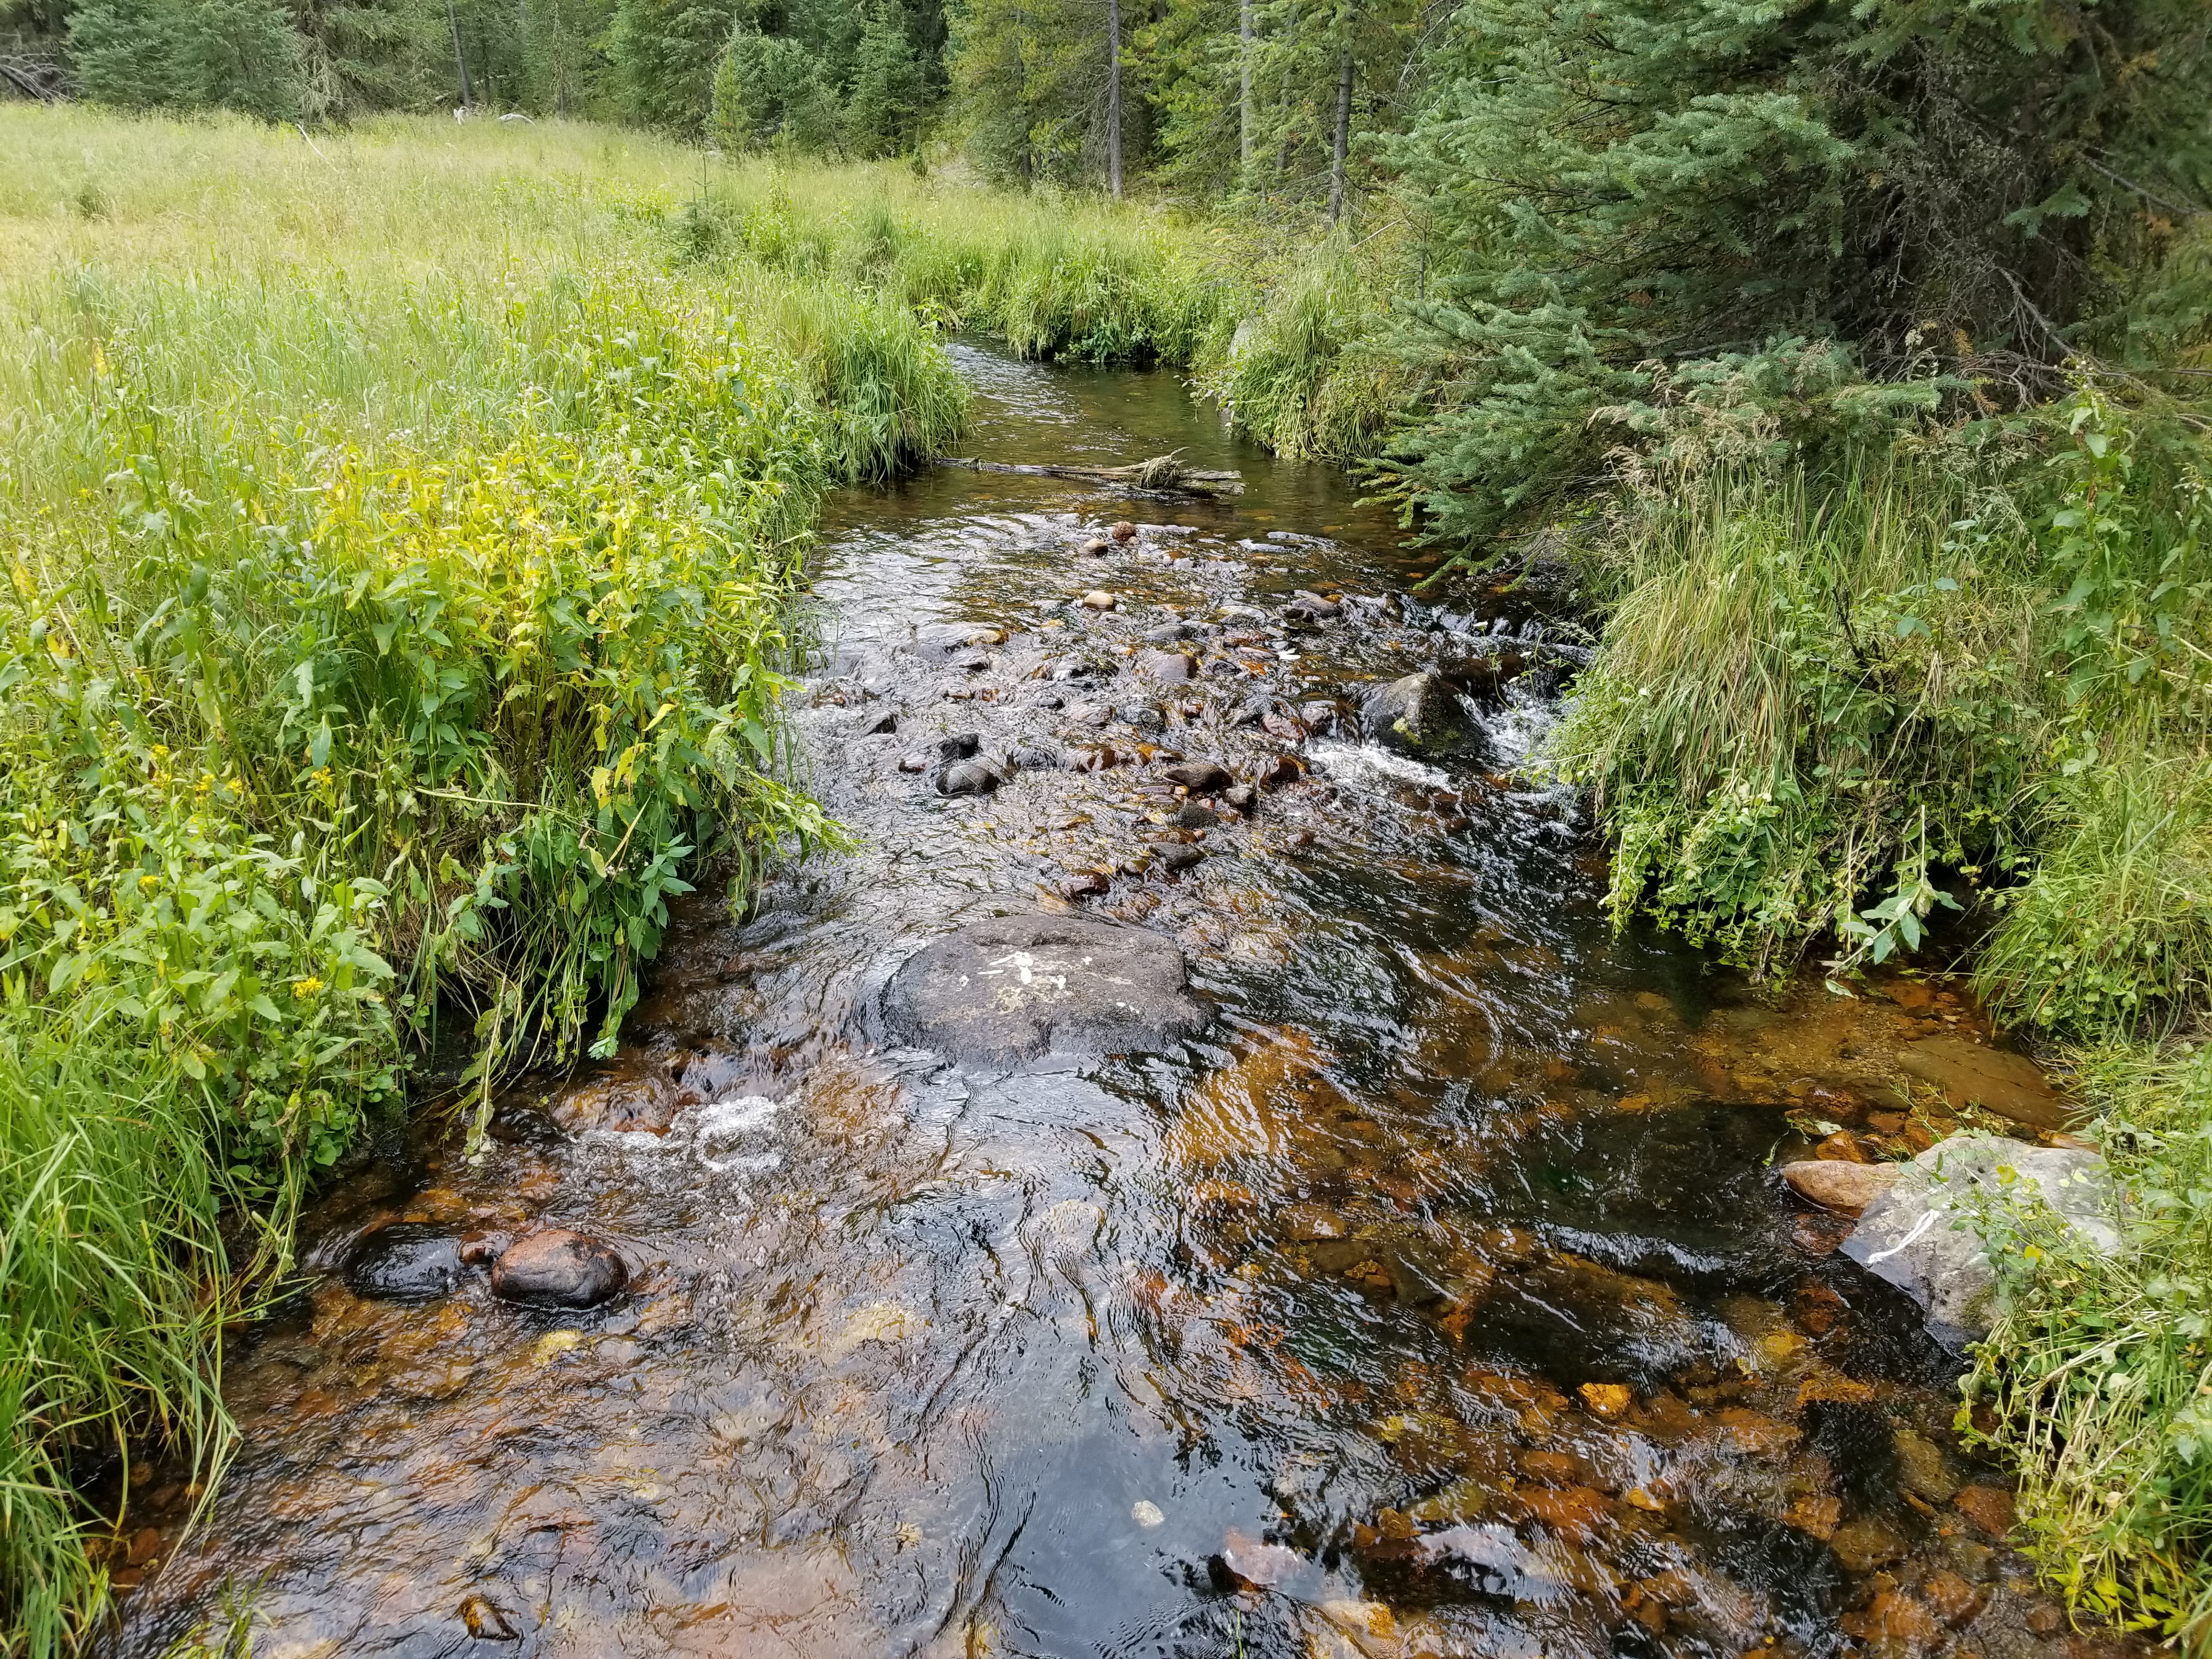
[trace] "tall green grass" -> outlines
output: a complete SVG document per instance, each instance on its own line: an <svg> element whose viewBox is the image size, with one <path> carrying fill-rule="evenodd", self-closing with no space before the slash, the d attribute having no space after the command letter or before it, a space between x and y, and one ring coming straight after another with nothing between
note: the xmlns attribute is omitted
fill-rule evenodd
<svg viewBox="0 0 2212 1659"><path fill-rule="evenodd" d="M240 124L122 122L73 111L0 108L0 1591L13 1651L60 1652L100 1604L102 1528L74 1486L83 1469L165 1443L212 1468L227 1442L210 1336L288 1259L290 1218L307 1182L337 1158L439 1016L475 1021L479 1070L609 1045L678 894L714 866L736 873L827 831L817 809L783 782L778 700L792 644L792 600L821 491L911 465L958 431L964 398L929 329L896 296L835 277L670 258L669 229L696 156L592 129L392 122L315 138Z"/></svg>

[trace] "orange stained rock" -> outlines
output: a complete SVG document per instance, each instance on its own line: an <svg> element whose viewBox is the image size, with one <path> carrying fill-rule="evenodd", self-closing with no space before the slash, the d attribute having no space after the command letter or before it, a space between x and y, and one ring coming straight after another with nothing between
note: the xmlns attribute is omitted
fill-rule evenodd
<svg viewBox="0 0 2212 1659"><path fill-rule="evenodd" d="M1956 1508L1979 1530L1992 1536L2002 1537L2011 1530L2015 1516L2014 1494L2002 1488L1986 1485L1969 1486L1960 1492L1954 1501Z"/></svg>
<svg viewBox="0 0 2212 1659"><path fill-rule="evenodd" d="M1926 1607L1911 1595L1894 1590L1880 1593L1866 1609L1844 1615L1839 1622L1845 1633L1865 1642L1890 1641L1918 1646L1931 1644L1942 1635L1942 1627Z"/></svg>
<svg viewBox="0 0 2212 1659"><path fill-rule="evenodd" d="M1538 1486L1524 1487L1515 1495L1527 1516L1582 1545L1594 1540L1613 1515L1613 1504L1604 1493L1588 1486Z"/></svg>
<svg viewBox="0 0 2212 1659"><path fill-rule="evenodd" d="M1610 1420L1617 1419L1627 1413L1633 1402L1632 1392L1626 1384L1587 1382L1579 1386L1577 1392L1585 1407L1600 1418Z"/></svg>

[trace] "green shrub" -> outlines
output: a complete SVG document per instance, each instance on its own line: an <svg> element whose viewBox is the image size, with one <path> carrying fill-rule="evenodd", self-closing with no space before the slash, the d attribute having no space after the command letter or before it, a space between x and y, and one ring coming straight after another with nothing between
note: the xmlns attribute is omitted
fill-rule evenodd
<svg viewBox="0 0 2212 1659"><path fill-rule="evenodd" d="M1987 869L2016 852L2013 811L2040 740L2022 575L2033 563L2033 538L2001 493L1978 495L1931 471L1900 466L1826 486L1815 478L1715 473L1678 492L1656 490L1597 532L1601 580L1611 594L1603 644L1556 736L1552 754L1565 775L1592 787L1614 842L1611 899L1620 920L1642 907L1762 969L1788 968L1807 939L1865 924L1857 912L1870 890L1905 896L1901 909L1880 921L1911 939L1934 899L1932 868Z"/></svg>

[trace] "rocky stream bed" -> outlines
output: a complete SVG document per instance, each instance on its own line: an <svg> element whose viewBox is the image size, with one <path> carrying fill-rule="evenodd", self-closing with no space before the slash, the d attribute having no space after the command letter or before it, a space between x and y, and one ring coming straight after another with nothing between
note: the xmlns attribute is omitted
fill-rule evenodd
<svg viewBox="0 0 2212 1659"><path fill-rule="evenodd" d="M2011 1493L1961 1440L1954 1356L1908 1299L1839 1249L1852 1222L1784 1183L1791 1159L1856 1168L1922 1150L1965 1126L2048 1141L2064 1105L1948 984L1893 976L1846 1000L1810 987L1771 998L1674 940L1607 927L1601 862L1573 795L1516 775L1584 654L1515 598L1455 611L1413 602L1392 529L1334 478L1242 450L1166 375L1045 371L962 347L980 399L976 452L1017 461L1119 460L1172 450L1247 473L1241 501L1174 504L1048 477L943 471L838 503L817 570L820 647L796 710L808 781L858 842L781 875L738 921L711 895L690 902L614 1061L503 1097L481 1163L442 1120L396 1135L316 1203L300 1291L229 1346L224 1376L244 1445L198 1527L187 1474L161 1470L117 1573L126 1600L107 1650L148 1659L229 1607L246 1610L255 1655L1649 1656L1929 1654L2083 1659L2126 1644L2071 1627L2006 1542Z"/></svg>

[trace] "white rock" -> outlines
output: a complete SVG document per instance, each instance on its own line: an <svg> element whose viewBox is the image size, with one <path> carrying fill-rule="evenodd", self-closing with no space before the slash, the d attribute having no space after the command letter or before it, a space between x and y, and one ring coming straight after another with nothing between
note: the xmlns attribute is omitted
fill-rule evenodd
<svg viewBox="0 0 2212 1659"><path fill-rule="evenodd" d="M1870 1200L1842 1249L1852 1259L1912 1297L1926 1313L1930 1333L1954 1350L1987 1333L1993 1320L1994 1273L1974 1225L1972 1194L1996 1209L2031 1201L2046 1205L2094 1249L2107 1255L2119 1249L2119 1197L2102 1159L2092 1152L2033 1146L1993 1134L1970 1133L1940 1142L1906 1164L1891 1189Z"/></svg>

